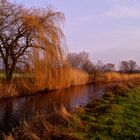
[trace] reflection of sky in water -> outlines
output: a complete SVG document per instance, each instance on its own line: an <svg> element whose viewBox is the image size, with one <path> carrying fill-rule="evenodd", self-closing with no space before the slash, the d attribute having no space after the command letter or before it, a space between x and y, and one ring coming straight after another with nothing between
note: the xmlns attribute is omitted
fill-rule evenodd
<svg viewBox="0 0 140 140"><path fill-rule="evenodd" d="M89 85L85 86L80 86L74 87L67 89L53 92L46 94L40 94L32 96L18 98L12 99L6 101L2 101L0 104L0 129L4 128L3 127L3 126L8 125L13 121L19 122L21 120L25 119L29 119L33 116L35 112L44 112L49 113L54 111L54 109L58 109L63 105L69 110L73 111L77 106L83 106L87 104L90 100L92 98L94 98L101 97L104 92L103 91L103 87L96 87L96 88L92 85Z"/></svg>

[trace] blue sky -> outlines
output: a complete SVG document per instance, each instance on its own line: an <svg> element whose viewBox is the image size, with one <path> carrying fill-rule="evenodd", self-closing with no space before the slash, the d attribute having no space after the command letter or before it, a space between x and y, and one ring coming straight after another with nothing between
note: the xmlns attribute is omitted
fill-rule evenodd
<svg viewBox="0 0 140 140"><path fill-rule="evenodd" d="M69 51L74 52L86 51L89 52L91 57L94 62L98 60L102 60L104 62L112 62L116 64L120 61L130 59L136 60L136 61L140 66L140 7L140 0L17 0L16 3L21 3L28 7L46 7L51 5L55 10L60 11L64 13L66 18L66 23L64 29L67 41L67 45L69 49Z"/></svg>

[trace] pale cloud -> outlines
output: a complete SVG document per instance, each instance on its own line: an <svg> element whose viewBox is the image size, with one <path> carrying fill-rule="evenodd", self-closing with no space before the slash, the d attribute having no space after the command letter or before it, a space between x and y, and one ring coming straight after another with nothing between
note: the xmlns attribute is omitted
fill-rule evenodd
<svg viewBox="0 0 140 140"><path fill-rule="evenodd" d="M94 13L83 16L78 19L80 20L78 21L87 23L95 22L101 20L103 20L107 18L119 18L117 19L122 18L140 18L140 0L106 0L110 5L111 3L111 6L108 10L107 8L106 10L99 13Z"/></svg>
<svg viewBox="0 0 140 140"><path fill-rule="evenodd" d="M80 23L81 22L91 22L93 19L93 15L85 15L87 16L83 16L78 19Z"/></svg>
<svg viewBox="0 0 140 140"><path fill-rule="evenodd" d="M117 7L113 9L112 9L109 11L105 13L104 12L104 16L114 18L140 18L140 8L133 7L123 6L121 7Z"/></svg>
<svg viewBox="0 0 140 140"><path fill-rule="evenodd" d="M131 0L131 2L133 1L133 3L131 4L126 3L128 4L123 4L120 2L119 1L121 0L116 0L116 2L111 8L106 10L107 11L103 11L99 13L93 14L94 13L90 14L87 15L83 16L82 16L78 18L77 23L101 23L106 20L110 19L114 20L115 19L139 19L140 17L140 3L136 2L138 1L136 0ZM123 0L125 1L129 1L130 0Z"/></svg>
<svg viewBox="0 0 140 140"><path fill-rule="evenodd" d="M122 5L133 6L131 5L135 6L139 6L140 2L140 0L105 0L108 2L112 4L113 5L117 5L118 6Z"/></svg>
<svg viewBox="0 0 140 140"><path fill-rule="evenodd" d="M87 23L89 23L94 22L98 20L100 16L103 16L98 14L99 15L92 14L90 14L85 16L79 17L78 22Z"/></svg>
<svg viewBox="0 0 140 140"><path fill-rule="evenodd" d="M105 17L116 18L140 18L140 0L107 0L110 4L111 2L112 7L107 11L104 14Z"/></svg>

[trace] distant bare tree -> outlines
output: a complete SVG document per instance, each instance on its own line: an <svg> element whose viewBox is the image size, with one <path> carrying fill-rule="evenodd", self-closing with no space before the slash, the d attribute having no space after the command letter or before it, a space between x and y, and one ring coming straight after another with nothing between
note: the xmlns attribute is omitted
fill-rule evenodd
<svg viewBox="0 0 140 140"><path fill-rule="evenodd" d="M135 61L133 60L129 60L129 62L130 68L129 73L133 73L137 68L138 67Z"/></svg>
<svg viewBox="0 0 140 140"><path fill-rule="evenodd" d="M99 76L100 78L103 72L103 69L104 65L102 61L100 60L98 60L96 64L93 65L92 73L93 75L93 80L95 84L98 78Z"/></svg>
<svg viewBox="0 0 140 140"><path fill-rule="evenodd" d="M103 66L103 71L107 72L114 71L115 71L115 65L111 63L108 63Z"/></svg>
<svg viewBox="0 0 140 140"><path fill-rule="evenodd" d="M78 54L76 53L69 53L67 56L67 58L69 62L72 67L78 69L79 67L80 59L79 61Z"/></svg>
<svg viewBox="0 0 140 140"><path fill-rule="evenodd" d="M16 5L11 3L6 0L1 0L0 3L0 53L2 62L3 62L7 80L10 81L12 78L13 73L16 68L17 64L22 63L26 63L25 58L24 60L26 54L32 50L32 48L40 48L40 49L48 51L52 55L57 56L61 56L61 37L63 37L63 34L60 28L59 24L64 18L63 14L58 12L54 12L53 10L49 9L45 10L35 9L29 10L31 9L26 9L21 6ZM49 49L49 48L54 48L50 50Z"/></svg>
<svg viewBox="0 0 140 140"><path fill-rule="evenodd" d="M123 72L128 72L129 70L129 62L127 61L121 61L120 63L119 70Z"/></svg>
<svg viewBox="0 0 140 140"><path fill-rule="evenodd" d="M67 56L67 58L73 68L77 69L81 69L89 73L93 72L92 71L93 65L89 57L89 54L88 53L83 51L84 52L76 53L69 53Z"/></svg>
<svg viewBox="0 0 140 140"><path fill-rule="evenodd" d="M136 69L137 71L137 67L138 67L135 61L134 60L130 60L128 61L121 61L120 66L119 67L120 71L129 73L133 73Z"/></svg>
<svg viewBox="0 0 140 140"><path fill-rule="evenodd" d="M92 74L93 70L94 67L92 62L90 60L88 61L85 63L84 62L83 69L84 70L90 74Z"/></svg>

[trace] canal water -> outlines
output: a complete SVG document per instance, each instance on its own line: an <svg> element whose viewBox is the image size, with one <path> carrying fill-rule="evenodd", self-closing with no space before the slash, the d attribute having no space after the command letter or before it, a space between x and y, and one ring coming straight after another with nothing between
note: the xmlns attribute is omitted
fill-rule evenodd
<svg viewBox="0 0 140 140"><path fill-rule="evenodd" d="M23 97L10 99L2 101L0 101L0 131L7 132L12 128L16 126L23 120L29 120L34 116L36 112L39 112L50 113L61 106L62 104L67 110L72 111L73 111L79 106L84 106L88 103L89 103L91 99L97 98L101 98L103 95L105 90L105 86L100 86L96 87L92 85L86 85L84 86L78 86L63 90L55 91L49 93L37 94L36 95Z"/></svg>

